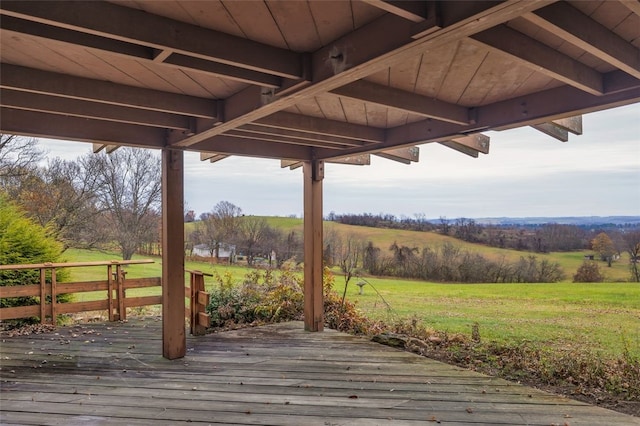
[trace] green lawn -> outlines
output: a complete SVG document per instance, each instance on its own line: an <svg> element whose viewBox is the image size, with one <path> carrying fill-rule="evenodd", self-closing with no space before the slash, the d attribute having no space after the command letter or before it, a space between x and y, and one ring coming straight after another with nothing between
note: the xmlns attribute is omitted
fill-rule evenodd
<svg viewBox="0 0 640 426"><path fill-rule="evenodd" d="M610 355L619 355L627 346L633 355L640 357L640 283L609 283L587 284L562 283L548 284L442 284L400 280L371 278L367 280L393 308L390 312L385 308L382 299L371 286L364 286L364 295L359 295L355 280L350 283L348 298L358 304L359 308L374 318L389 320L414 316L426 326L436 330L470 335L472 324L478 322L482 339L506 343L530 341L561 348L579 345ZM335 277L339 292L344 288L342 277Z"/></svg>
<svg viewBox="0 0 640 426"><path fill-rule="evenodd" d="M563 348L578 345L609 355L621 355L626 345L634 356L640 356L640 283L620 283L576 284L568 282L549 284L445 284L396 279L366 278L393 308L391 312L386 310L380 297L370 285L365 286L363 295L358 295L357 278L351 281L347 298L357 302L359 308L373 318L389 320L412 317L418 318L423 324L436 330L470 335L472 325L478 322L482 339L508 343L527 341ZM193 262L187 262L186 268L221 275L230 274L233 282L241 282L249 269L244 267ZM68 261L118 260L117 254L82 250L69 250L64 254ZM70 268L70 281L106 279L106 267ZM153 264L127 266L127 277L148 277L161 276L161 263L158 257ZM76 301L102 299L103 294L86 293L76 296ZM148 289L129 290L128 295L141 295L158 294L158 290ZM344 285L342 276L336 276L336 290L341 293ZM214 277L206 277L206 288L211 289L217 283ZM563 262L582 262L578 255L571 254ZM185 274L185 284L189 278Z"/></svg>

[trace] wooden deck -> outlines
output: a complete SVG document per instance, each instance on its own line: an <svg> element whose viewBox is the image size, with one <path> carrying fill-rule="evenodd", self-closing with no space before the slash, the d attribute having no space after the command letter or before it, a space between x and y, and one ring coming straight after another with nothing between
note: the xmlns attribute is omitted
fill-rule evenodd
<svg viewBox="0 0 640 426"><path fill-rule="evenodd" d="M640 419L578 402L438 362L374 343L364 339L329 330L322 333L305 333L302 323L286 323L189 338L186 358L170 361L162 358L161 322L153 319L136 319L125 323L92 323L60 328L51 333L3 338L1 349L0 424L19 424L100 425L104 424L159 425L186 422L195 424L362 425L390 424L517 425L640 425Z"/></svg>

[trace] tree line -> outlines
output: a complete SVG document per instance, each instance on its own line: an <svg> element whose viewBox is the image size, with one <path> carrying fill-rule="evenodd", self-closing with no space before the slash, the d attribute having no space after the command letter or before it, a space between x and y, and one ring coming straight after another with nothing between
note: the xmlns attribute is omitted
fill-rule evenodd
<svg viewBox="0 0 640 426"><path fill-rule="evenodd" d="M49 231L65 247L117 249L124 259L130 259L134 253L159 254L161 228L160 211L161 183L160 158L150 150L121 148L109 154L88 152L74 161L54 159L43 164L44 152L37 146L37 140L9 135L0 135L0 191L19 206L29 217ZM325 263L340 267L348 280L358 271L371 274L418 278L426 280L468 282L550 282L560 280L563 272L555 265L539 261L533 256L522 256L519 262L509 264L504 259L496 261L451 245L419 248L395 244L387 249L376 248L371 242L356 241L327 231L325 235ZM640 253L640 231L629 230L623 233L595 233L570 225L548 224L533 230L514 230L481 225L470 219L442 220L437 224L429 223L422 214L398 219L391 215L336 215L331 212L327 219L357 225L439 232L466 241L539 252L593 248L603 260L610 262L623 250L629 253L634 281L640 281L637 259ZM291 258L302 263L303 244L302 235L296 231L286 232L270 227L264 218L243 215L241 208L227 201L221 201L209 212L201 214L193 231L186 237L185 254L190 255L197 244L207 246L211 257L219 258L222 245L233 246L235 253L243 255L250 266L259 259L276 268Z"/></svg>
<svg viewBox="0 0 640 426"><path fill-rule="evenodd" d="M187 255L192 255L196 245L206 246L210 257L220 261L220 250L223 245L232 248L233 257L243 256L249 266L255 266L259 258L272 267L280 267L286 261L292 259L302 262L303 244L302 235L296 231L287 232L271 227L264 218L244 215L241 208L227 201L221 201L216 204L211 211L203 213L199 216L199 220L194 222L194 229L187 235L186 242Z"/></svg>
<svg viewBox="0 0 640 426"><path fill-rule="evenodd" d="M0 192L14 202L34 221L45 228L54 238L62 243L64 247L117 249L126 261L144 245L158 245L160 233L161 172L160 157L148 150L129 148L121 148L109 154L89 152L72 161L55 158L43 164L45 154L38 144L37 139L0 134Z"/></svg>

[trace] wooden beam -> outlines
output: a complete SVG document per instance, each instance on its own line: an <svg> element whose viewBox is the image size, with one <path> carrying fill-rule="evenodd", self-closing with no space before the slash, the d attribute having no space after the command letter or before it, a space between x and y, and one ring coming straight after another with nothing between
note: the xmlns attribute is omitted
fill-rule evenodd
<svg viewBox="0 0 640 426"><path fill-rule="evenodd" d="M8 89L0 89L0 104L5 107L77 117L156 127L183 130L190 129L190 121L188 117L179 115L156 111L137 109L117 105L97 103L83 100Z"/></svg>
<svg viewBox="0 0 640 426"><path fill-rule="evenodd" d="M184 357L186 353L185 310L185 292L184 288L185 274L184 241L184 152L164 149L162 153L162 300L163 356L168 359L175 359Z"/></svg>
<svg viewBox="0 0 640 426"><path fill-rule="evenodd" d="M287 160L281 160L281 168L290 168L290 170L294 170L298 168L303 166L303 161Z"/></svg>
<svg viewBox="0 0 640 426"><path fill-rule="evenodd" d="M322 94L387 68L404 60L410 60L430 49L465 38L473 34L487 29L549 4L554 0L529 1L525 2L511 0L503 2L440 2L443 28L415 40L411 37L415 34L414 23L388 13L311 54L311 69L312 83L284 96L275 96L267 102L263 102L262 93L244 91L227 99L225 103L225 122L215 127L172 143L178 146L186 147L246 124L257 121L282 110L293 106L301 100ZM227 108L228 104L234 104L234 109Z"/></svg>
<svg viewBox="0 0 640 426"><path fill-rule="evenodd" d="M569 117L552 120L552 123L572 133L580 136L583 132L582 119L582 114L577 116Z"/></svg>
<svg viewBox="0 0 640 426"><path fill-rule="evenodd" d="M546 122L548 123L543 123L531 125L531 127L556 139L562 142L567 142L569 139L567 130L557 125L552 122Z"/></svg>
<svg viewBox="0 0 640 426"><path fill-rule="evenodd" d="M528 95L494 103L477 108L477 121L475 125L461 126L450 123L427 120L387 129L387 139L375 148L381 149L420 144L454 138L463 133L469 133L487 130L503 130L551 121L567 117L640 102L640 88L638 80L622 76L614 71L614 77L611 84L617 87L616 91L600 96L595 96L570 86L563 86ZM316 158L328 160L337 155L333 150L317 149L315 152ZM371 149L352 148L342 151L340 155L347 155L371 151Z"/></svg>
<svg viewBox="0 0 640 426"><path fill-rule="evenodd" d="M409 147L403 147L399 148L389 149L382 151L375 152L374 154L380 157L395 161L400 162L404 164L411 164L411 162L419 162L419 148L415 146L411 146Z"/></svg>
<svg viewBox="0 0 640 426"><path fill-rule="evenodd" d="M307 160L311 158L312 148L307 146L262 141L251 138L244 138L221 135L202 142L195 146L189 148L199 151L215 152L219 154L281 159L303 160Z"/></svg>
<svg viewBox="0 0 640 426"><path fill-rule="evenodd" d="M272 88L279 88L283 81L282 77L277 76L239 67L216 62L209 61L204 59L174 53L164 60L164 64L175 66L179 68L201 72L241 82Z"/></svg>
<svg viewBox="0 0 640 426"><path fill-rule="evenodd" d="M452 138L451 141L459 145L462 145L479 152L485 154L489 154L490 141L490 137L485 135L481 133L476 133L458 137Z"/></svg>
<svg viewBox="0 0 640 426"><path fill-rule="evenodd" d="M370 154L360 154L356 155L341 157L337 157L330 160L325 163L353 165L365 166L363 165L370 165L371 161L370 158ZM293 170L303 166L304 161L281 160L281 168L285 168L287 167Z"/></svg>
<svg viewBox="0 0 640 426"><path fill-rule="evenodd" d="M96 120L91 120L68 116L50 114L2 107L0 111L0 132L27 136L51 138L99 143L109 145L125 145L152 148L159 148L164 146L165 136L164 129L154 128Z"/></svg>
<svg viewBox="0 0 640 426"><path fill-rule="evenodd" d="M118 147L118 145L112 145L97 143L93 143L92 146L93 153L98 153L102 151L103 150L108 154L109 154L115 151Z"/></svg>
<svg viewBox="0 0 640 426"><path fill-rule="evenodd" d="M468 108L463 107L413 93L374 83L364 80L360 80L330 91L330 93L343 97L353 99L415 114L434 119L465 125L470 123Z"/></svg>
<svg viewBox="0 0 640 426"><path fill-rule="evenodd" d="M209 160L212 163L214 163L222 160L229 157L229 155L219 154L220 153L204 152L200 152L200 159L201 161L205 161Z"/></svg>
<svg viewBox="0 0 640 426"><path fill-rule="evenodd" d="M305 161L303 165L304 191L304 217L303 221L304 233L304 322L305 330L315 332L324 330L323 275L323 228L322 205L323 201L322 186L322 181L324 177L324 162L315 161Z"/></svg>
<svg viewBox="0 0 640 426"><path fill-rule="evenodd" d="M419 23L426 19L427 9L427 1L400 1L378 0L362 0L364 2L387 12L398 16L413 22Z"/></svg>
<svg viewBox="0 0 640 426"><path fill-rule="evenodd" d="M366 126L308 116L286 112L279 112L258 120L254 123L267 127L278 129L286 129L311 134L336 137L373 143L379 143L384 141L385 135L385 130Z"/></svg>
<svg viewBox="0 0 640 426"><path fill-rule="evenodd" d="M253 133L283 136L310 142L316 141L326 143L331 143L338 146L362 146L370 144L370 143L364 141L321 134L312 133L296 130L284 129L256 124L248 124L237 128L240 130Z"/></svg>
<svg viewBox="0 0 640 426"><path fill-rule="evenodd" d="M640 56L637 47L622 38L603 25L594 20L566 2L558 2L524 16L525 19L546 30L602 60L637 78L640 78Z"/></svg>
<svg viewBox="0 0 640 426"><path fill-rule="evenodd" d="M170 49L158 49L77 31L3 15L2 20L3 31L7 31L6 37L19 36L24 34L35 37L54 40L122 56L142 63L149 62L208 74L246 83L277 88L282 84L282 78L277 76L208 60L179 54Z"/></svg>
<svg viewBox="0 0 640 426"><path fill-rule="evenodd" d="M226 136L258 140L270 142L288 143L289 144L306 146L323 147L331 149L342 149L354 146L353 144L347 145L342 144L340 145L330 141L324 141L320 139L316 140L303 139L271 133L259 132L249 130L245 130L243 125L243 128L235 129L225 133Z"/></svg>
<svg viewBox="0 0 640 426"><path fill-rule="evenodd" d="M217 101L208 99L130 86L121 85L109 82L38 70L30 68L3 63L0 66L0 87L7 89L51 95L68 98L163 112L212 119L216 119L219 113Z"/></svg>
<svg viewBox="0 0 640 426"><path fill-rule="evenodd" d="M356 155L352 155L343 157L339 157L331 159L327 163L337 164L354 165L362 166L371 164L371 159L370 154L360 154Z"/></svg>
<svg viewBox="0 0 640 426"><path fill-rule="evenodd" d="M1 14L67 29L136 44L159 50L170 50L185 55L288 78L302 78L300 54L224 33L145 12L145 11L105 2L30 1L28 2L3 0L0 6ZM158 31L159 27L167 31Z"/></svg>
<svg viewBox="0 0 640 426"><path fill-rule="evenodd" d="M637 0L620 0L620 3L624 4L627 8L635 14L640 16L640 2Z"/></svg>
<svg viewBox="0 0 640 426"><path fill-rule="evenodd" d="M455 150L464 154L470 156L474 158L479 158L479 153L478 151L453 141L449 140L450 141L446 141L438 142L442 145Z"/></svg>
<svg viewBox="0 0 640 426"><path fill-rule="evenodd" d="M501 25L470 36L472 40L481 45L506 55L513 60L519 63L560 81L594 95L600 95L604 93L604 85L602 75L593 69L576 60L569 57L548 46L504 25Z"/></svg>

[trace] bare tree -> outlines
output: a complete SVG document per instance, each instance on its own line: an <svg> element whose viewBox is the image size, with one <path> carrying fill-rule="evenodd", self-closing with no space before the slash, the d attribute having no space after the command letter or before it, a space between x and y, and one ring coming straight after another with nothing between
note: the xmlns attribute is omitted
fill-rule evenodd
<svg viewBox="0 0 640 426"><path fill-rule="evenodd" d="M8 134L0 134L0 187L6 186L11 183L15 179L26 175L36 167L38 162L44 157L44 152L39 148L37 139Z"/></svg>
<svg viewBox="0 0 640 426"><path fill-rule="evenodd" d="M624 242L625 249L629 255L631 278L633 282L640 282L640 266L639 268L640 260L640 229L623 233L622 238Z"/></svg>
<svg viewBox="0 0 640 426"><path fill-rule="evenodd" d="M227 201L222 201L215 205L211 212L203 213L200 217L199 232L201 243L208 244L212 256L215 255L216 259L219 259L220 246L225 243L229 244L237 237L240 225L239 219L242 213L241 208Z"/></svg>
<svg viewBox="0 0 640 426"><path fill-rule="evenodd" d="M239 228L239 236L238 240L242 249L247 257L247 262L249 265L253 265L254 257L262 251L263 252L267 250L270 252L266 245L267 239L270 236L269 227L265 219L252 216L244 217Z"/></svg>
<svg viewBox="0 0 640 426"><path fill-rule="evenodd" d="M344 239L338 239L334 252L337 257L341 270L344 275L345 285L341 302L343 305L345 300L349 282L356 274L357 276L358 267L361 263L364 249L364 243L356 238L354 235L349 235Z"/></svg>
<svg viewBox="0 0 640 426"><path fill-rule="evenodd" d="M155 242L157 238L161 192L161 160L149 150L129 148L121 148L110 154L89 154L79 159L86 171L95 175L99 184L97 194L99 207L105 211L103 227L108 230L113 240L119 245L124 260L128 260L143 243Z"/></svg>
<svg viewBox="0 0 640 426"><path fill-rule="evenodd" d="M80 163L73 161L65 161L57 158L48 162L47 167L35 169L28 174L20 178L20 185L14 196L29 215L42 226L47 228L58 240L63 243L65 249L71 247L92 247L104 240L104 234L96 223L98 215L102 212L96 207L98 178L84 170Z"/></svg>

